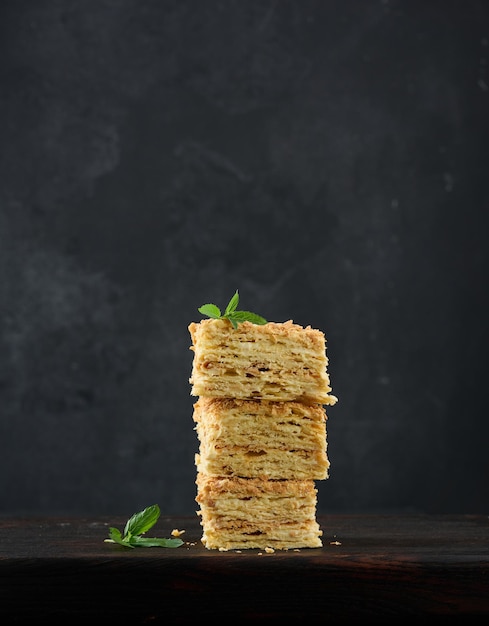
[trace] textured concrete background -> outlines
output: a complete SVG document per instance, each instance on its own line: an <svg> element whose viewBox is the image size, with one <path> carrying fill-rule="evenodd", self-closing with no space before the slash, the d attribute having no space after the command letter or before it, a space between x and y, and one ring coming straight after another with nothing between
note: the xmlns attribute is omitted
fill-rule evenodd
<svg viewBox="0 0 489 626"><path fill-rule="evenodd" d="M201 318L196 308L208 300L223 307L238 288L242 306L275 321L292 320L322 329L327 337L332 385L341 402L329 410L330 479L319 484L318 511L387 511L488 512L489 440L485 369L488 351L489 7L487 2L316 1L52 0L2 0L0 7L0 512L131 513L155 502L168 514L194 514L196 439L193 428L188 324Z"/></svg>

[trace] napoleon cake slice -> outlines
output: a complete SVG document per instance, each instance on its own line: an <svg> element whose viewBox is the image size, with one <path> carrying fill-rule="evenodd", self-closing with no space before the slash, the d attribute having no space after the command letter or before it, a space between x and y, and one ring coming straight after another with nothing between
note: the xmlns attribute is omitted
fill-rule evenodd
<svg viewBox="0 0 489 626"><path fill-rule="evenodd" d="M324 334L319 330L294 324L291 320L283 323L269 322L261 326L245 320L235 328L227 319L204 319L198 323L192 322L188 327L191 336L194 355L190 380L192 396L196 396L247 399L253 398L265 400L286 401L299 400L303 402L331 405L336 404L337 398L331 394L330 380L327 371L326 341Z"/></svg>
<svg viewBox="0 0 489 626"><path fill-rule="evenodd" d="M313 480L263 480L256 478L248 478L234 477L230 478L212 477L199 472L196 477L197 493L196 500L200 507L201 524L203 528L202 543L206 548L223 550L256 548L261 549L273 548L283 550L299 548L316 548L322 546L322 532L315 518L317 491Z"/></svg>
<svg viewBox="0 0 489 626"><path fill-rule="evenodd" d="M200 445L196 460L197 470L211 476L236 476L266 479L324 479L328 477L329 461L327 457L326 414L323 405L302 403L293 401L287 402L200 397L194 405L193 417Z"/></svg>

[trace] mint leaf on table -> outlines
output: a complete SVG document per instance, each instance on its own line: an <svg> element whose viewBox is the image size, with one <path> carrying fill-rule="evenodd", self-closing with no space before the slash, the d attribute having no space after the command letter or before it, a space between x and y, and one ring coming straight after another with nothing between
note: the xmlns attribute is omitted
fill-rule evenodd
<svg viewBox="0 0 489 626"><path fill-rule="evenodd" d="M236 330L239 323L246 321L259 325L263 325L267 323L267 320L261 316L249 311L241 311L236 309L239 303L239 294L237 289L235 293L232 297L225 309L224 313L222 313L220 308L211 303L205 304L198 308L198 311L209 318L218 319L228 319Z"/></svg>
<svg viewBox="0 0 489 626"><path fill-rule="evenodd" d="M177 547L183 544L183 540L176 538L159 538L155 537L151 538L147 538L138 536L132 538L131 545L134 547L140 546L141 547L166 547L168 548Z"/></svg>
<svg viewBox="0 0 489 626"><path fill-rule="evenodd" d="M180 538L148 538L141 536L145 533L156 523L160 516L160 508L155 504L133 515L126 523L123 535L117 528L109 527L109 538L104 540L105 542L118 544L128 548L143 547L164 547L173 548L178 547L184 543Z"/></svg>
<svg viewBox="0 0 489 626"><path fill-rule="evenodd" d="M133 515L127 522L124 529L124 537L130 537L136 535L141 535L146 532L152 527L154 526L160 515L160 511L158 505L153 505L148 507L142 511Z"/></svg>

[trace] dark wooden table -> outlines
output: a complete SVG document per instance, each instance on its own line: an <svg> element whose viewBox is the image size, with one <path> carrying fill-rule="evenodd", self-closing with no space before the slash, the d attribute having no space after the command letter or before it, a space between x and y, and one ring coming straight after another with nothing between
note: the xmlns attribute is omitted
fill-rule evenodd
<svg viewBox="0 0 489 626"><path fill-rule="evenodd" d="M323 530L323 548L267 553L258 550L221 552L206 550L200 542L200 526L198 517L161 517L148 535L168 537L173 529L185 530L184 545L178 548L145 548L129 549L104 542L110 525L123 529L126 519L84 518L26 518L0 517L0 624L38 623L44 618L51 624L68 624L76 620L88 623L91 619L108 624L155 624L202 623L205 618L216 623L249 621L267 623L314 620L318 624L338 624L367 620L387 623L398 617L420 617L439 618L441 623L464 618L469 623L486 621L489 616L489 516L369 515L330 515L317 518Z"/></svg>

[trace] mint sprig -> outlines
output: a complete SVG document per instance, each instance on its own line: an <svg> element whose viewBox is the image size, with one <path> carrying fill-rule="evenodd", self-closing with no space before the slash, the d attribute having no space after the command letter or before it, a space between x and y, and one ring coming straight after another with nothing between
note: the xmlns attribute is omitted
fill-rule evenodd
<svg viewBox="0 0 489 626"><path fill-rule="evenodd" d="M249 311L239 311L237 308L239 301L239 294L237 289L236 291L226 307L224 313L214 304L210 303L202 305L197 309L200 313L214 319L228 319L236 330L239 323L246 321L259 325L263 325L267 323L267 320L261 316Z"/></svg>
<svg viewBox="0 0 489 626"><path fill-rule="evenodd" d="M178 538L148 538L141 536L145 533L156 523L160 516L160 511L159 506L155 504L133 515L126 523L123 533L118 529L113 527L109 527L109 538L104 540L105 542L118 544L128 548L143 547L159 547L176 548L183 544L182 540Z"/></svg>

